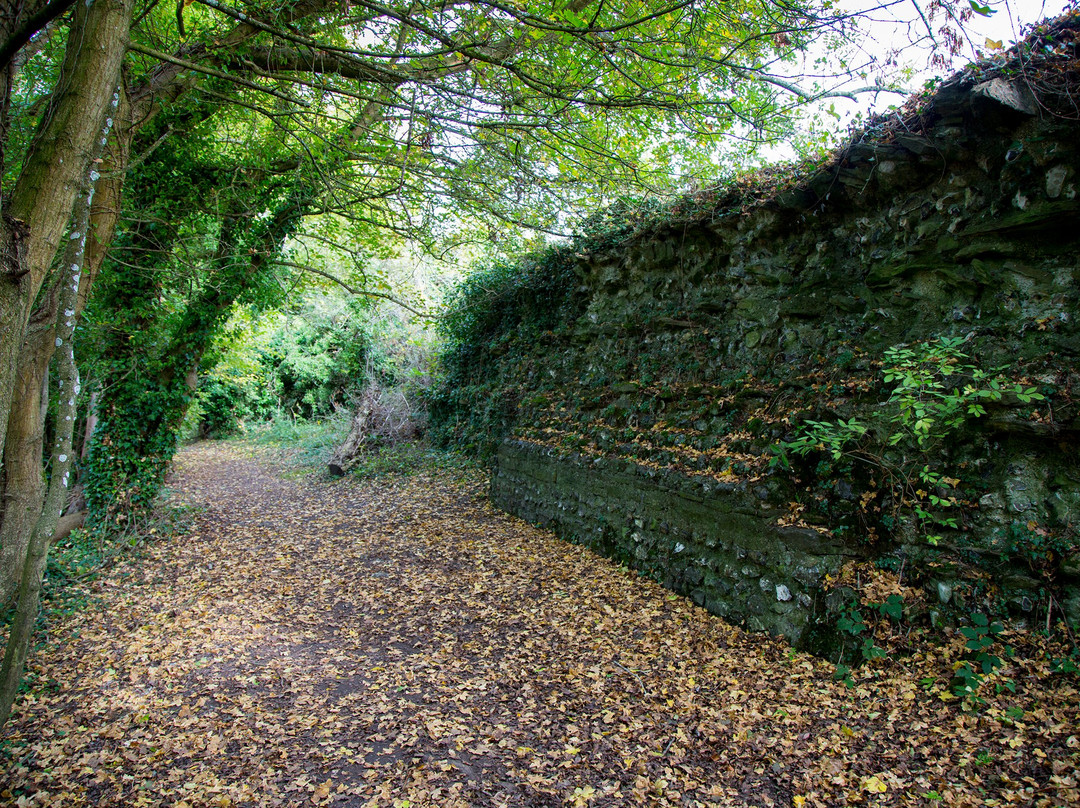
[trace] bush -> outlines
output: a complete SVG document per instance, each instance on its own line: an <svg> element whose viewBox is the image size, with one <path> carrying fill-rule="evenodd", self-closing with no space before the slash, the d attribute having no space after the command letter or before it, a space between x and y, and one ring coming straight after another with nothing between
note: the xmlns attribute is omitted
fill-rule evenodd
<svg viewBox="0 0 1080 808"><path fill-rule="evenodd" d="M242 422L252 415L248 393L244 387L224 379L212 377L199 385L198 394L199 437L220 438L234 434L240 430Z"/></svg>

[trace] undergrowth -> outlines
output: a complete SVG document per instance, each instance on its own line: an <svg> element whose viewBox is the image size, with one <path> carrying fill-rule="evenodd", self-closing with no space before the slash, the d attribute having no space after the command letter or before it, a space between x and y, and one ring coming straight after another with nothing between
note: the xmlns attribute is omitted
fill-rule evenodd
<svg viewBox="0 0 1080 808"><path fill-rule="evenodd" d="M956 702L963 711L999 712L1008 707L1020 687L1075 684L1080 652L1075 635L1063 619L1064 615L1049 615L1044 625L1032 626L990 613L985 604L974 602L954 614L955 623L939 624L929 616L940 607L917 582L865 562L848 562L836 577L826 576L826 589L845 588L850 598L837 612L836 628L838 637L833 678L853 689L859 681L872 681L897 664L922 673L911 681L943 702ZM920 660L932 664L919 666Z"/></svg>
<svg viewBox="0 0 1080 808"><path fill-rule="evenodd" d="M333 450L345 440L349 430L350 418L349 414L341 413L328 418L308 420L285 417L278 418L253 428L242 437L232 439L236 444L269 451L284 465L298 469L306 469L324 465Z"/></svg>
<svg viewBox="0 0 1080 808"><path fill-rule="evenodd" d="M328 458L345 439L349 431L350 419L340 415L328 419L310 420L279 419L253 430L243 437L231 439L235 445L266 452L294 474L328 475L326 467ZM479 465L474 458L456 450L435 447L423 439L374 446L361 452L349 472L350 478L366 480L384 479L396 476L410 476L426 473L447 473L468 481L479 472Z"/></svg>
<svg viewBox="0 0 1080 808"><path fill-rule="evenodd" d="M349 473L355 478L367 480L381 479L397 475L410 475L429 472L447 472L457 475L467 475L479 469L477 462L472 458L462 453L451 450L435 448L422 441L415 441L381 448L361 455L357 464Z"/></svg>

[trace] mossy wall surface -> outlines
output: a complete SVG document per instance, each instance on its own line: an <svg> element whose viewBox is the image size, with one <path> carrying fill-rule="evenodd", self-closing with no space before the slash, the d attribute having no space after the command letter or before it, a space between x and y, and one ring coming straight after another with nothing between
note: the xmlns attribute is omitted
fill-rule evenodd
<svg viewBox="0 0 1080 808"><path fill-rule="evenodd" d="M1080 610L1075 545L1080 513L1080 467L1077 457L1080 332L1080 126L1075 106L1076 46L1061 51L1050 90L1000 71L969 71L944 84L933 98L868 131L827 166L771 195L698 196L660 222L604 243L583 239L560 259L571 263L578 279L554 305L565 314L552 328L493 335L453 369L456 387L433 414L437 429L475 447L496 448L491 494L499 506L635 566L731 620L809 643L810 630L839 599L821 585L849 557L872 557L912 572L942 608L987 601L1032 619L1050 590L1075 620ZM1038 389L1046 400L1025 403L1007 395L940 450L940 467L957 477L965 494L962 522L943 552L879 507L874 469L831 464L813 456L788 471L769 466L770 447L793 436L805 419L869 418L889 395L880 370L885 349L943 336L962 337L971 361Z"/></svg>

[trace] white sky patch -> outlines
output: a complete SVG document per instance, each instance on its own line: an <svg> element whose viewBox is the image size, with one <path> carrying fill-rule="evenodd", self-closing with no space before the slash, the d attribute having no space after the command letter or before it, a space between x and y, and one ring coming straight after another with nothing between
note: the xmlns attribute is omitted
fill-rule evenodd
<svg viewBox="0 0 1080 808"><path fill-rule="evenodd" d="M977 0L978 5L991 11L989 15L972 14L960 31L962 47L958 55L949 57L940 29L949 20L940 12L933 18L928 16L929 0L839 0L838 7L861 15L860 34L852 38L845 54L852 66L876 61L879 67L855 72L845 89L876 84L889 71L894 82L901 75L904 87L912 94L934 79L943 78L973 62L1000 53L1025 37L1033 24L1056 17L1076 2L1062 0ZM908 96L890 92L860 94L857 99L829 98L813 106L806 122L816 119L819 139L828 147L836 144L846 131L868 116L901 106ZM824 56L834 60L840 53L828 54L823 48L810 51L796 63L788 66L787 74L795 79L823 71L814 61ZM787 161L797 157L797 150L789 143L762 150L759 161L766 164ZM949 59L948 67L932 66L933 41L939 44L937 51ZM966 9L971 0L964 0Z"/></svg>

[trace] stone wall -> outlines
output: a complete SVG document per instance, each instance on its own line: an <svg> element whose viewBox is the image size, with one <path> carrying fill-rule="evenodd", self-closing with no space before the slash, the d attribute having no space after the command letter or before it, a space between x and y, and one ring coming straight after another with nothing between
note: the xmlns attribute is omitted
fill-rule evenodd
<svg viewBox="0 0 1080 808"><path fill-rule="evenodd" d="M736 484L724 484L656 471L628 461L601 457L586 461L569 458L527 442L508 440L499 449L491 494L498 505L534 523L552 526L562 535L650 574L672 590L684 593L712 612L746 625L750 630L769 630L799 641L822 606L818 602L821 578L856 552L828 535L807 528L777 524L783 512L767 502L767 495Z"/></svg>
<svg viewBox="0 0 1080 808"><path fill-rule="evenodd" d="M1010 77L1008 64L969 70L860 135L827 165L777 191L723 190L699 195L661 222L639 229L612 245L578 253L575 316L513 352L493 351L477 372L477 389L496 397L507 413L491 491L497 505L642 569L728 619L805 642L841 595L825 596L821 582L848 558L870 557L911 570L943 608L995 605L1034 618L1043 590L1051 586L1075 618L1080 611L1074 548L1080 513L1080 466L1077 461L1080 256L1080 150L1074 88L1078 77L1074 19L1059 25L1038 71L1028 64L1027 81ZM877 484L869 467L832 468L824 461L785 472L769 465L772 445L793 435L805 419L865 418L882 406L881 356L885 348L944 336L965 337L964 350L979 367L997 368L1043 392L1047 401L1034 404L1006 396L930 461L962 478L967 500L951 554L933 547L910 525L894 525L884 511L865 507ZM1016 553L1025 535L1034 548L1045 537L1047 558Z"/></svg>

